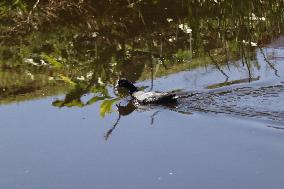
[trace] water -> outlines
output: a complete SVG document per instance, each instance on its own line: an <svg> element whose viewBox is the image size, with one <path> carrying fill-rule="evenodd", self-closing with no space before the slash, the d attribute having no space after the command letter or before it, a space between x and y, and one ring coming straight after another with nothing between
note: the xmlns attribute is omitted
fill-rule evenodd
<svg viewBox="0 0 284 189"><path fill-rule="evenodd" d="M256 55L258 59L259 67L258 69L252 69L252 77L249 77L246 69L241 70L233 65L229 65L231 67L223 70L231 77L225 79L219 71L209 69L205 69L203 68L191 71L186 71L175 74L169 75L166 77L155 80L154 83L153 90L163 90L182 89L187 92L181 95L182 97L177 106L168 108L183 113L190 113L193 111L222 114L260 119L265 120L269 120L279 125L284 125L284 110L283 108L284 92L283 73L283 50L282 46L284 46L283 37L280 37L271 44L265 50L261 49L256 49ZM273 69L271 68L270 64L273 65ZM150 85L149 82L144 85ZM220 82L215 83L218 79ZM225 80L223 83L221 79ZM266 57L269 57L269 61ZM204 75L201 77L198 75Z"/></svg>
<svg viewBox="0 0 284 189"><path fill-rule="evenodd" d="M0 148L1 156L0 186L6 188L136 188L280 188L284 185L283 176L284 169L282 165L284 156L283 137L283 88L282 77L266 77L266 74L262 74L257 82L238 84L211 90L205 89L200 95L200 99L190 100L194 97L186 98L177 108L153 107L149 109L136 110L125 116L121 116L114 128L113 127L120 115L116 111L103 118L99 116L100 108L98 104L81 108L58 108L51 105L55 97L1 106ZM216 81L219 72L214 70L208 73L206 77L214 77L215 81L206 79L197 81L189 76L194 75L195 70L179 73L156 79L154 83L154 89L165 90L179 88L195 91ZM277 67L279 71L279 75L283 75L283 59L277 55ZM113 129L109 136L105 139L109 129ZM265 73L261 68L257 73ZM138 84L147 85L151 81ZM181 81L177 86L175 81ZM278 49L279 55L283 52ZM128 100L121 100L122 103ZM225 91L230 92L221 94Z"/></svg>
<svg viewBox="0 0 284 189"><path fill-rule="evenodd" d="M269 186L273 188L281 188L283 181L282 177L283 169L283 131L267 127L271 124L243 119L202 114L185 115L166 110L160 112L155 116L152 126L150 122L155 110L147 112L135 112L129 116L121 118L120 123L106 142L103 136L115 121L116 115L101 120L96 112L100 111L94 106L84 109L57 109L50 106L51 98L40 101L9 106L1 108L2 121L1 132L1 185L7 188L74 188L91 188L95 187L102 188L170 188L174 187L183 188L193 187L208 188L228 187L237 188L265 188Z"/></svg>
<svg viewBox="0 0 284 189"><path fill-rule="evenodd" d="M5 11L0 17L1 24L0 39L0 113L1 117L0 132L0 188L9 189L56 189L131 188L168 189L173 188L184 189L193 188L202 189L237 188L282 189L284 185L284 169L283 165L284 153L284 59L283 10L282 1L271 1L257 3L243 2L239 4L221 2L148 2L140 1L136 3L123 2L116 4L109 1L102 2L97 6L83 1L80 7L68 6L68 1L53 2L53 7L41 2L36 6L42 7L34 10L36 17L31 13L29 20L32 27L28 29L29 25L11 27L18 22L9 22L9 16L5 18ZM125 77L135 82L138 87L147 91L174 91L182 96L176 104L143 106L133 104L128 94L113 87L119 77ZM20 1L12 10L26 6L34 6L32 1ZM57 17L57 11L65 14ZM4 2L3 6L8 6L9 2ZM20 18L25 19L25 15L20 14Z"/></svg>

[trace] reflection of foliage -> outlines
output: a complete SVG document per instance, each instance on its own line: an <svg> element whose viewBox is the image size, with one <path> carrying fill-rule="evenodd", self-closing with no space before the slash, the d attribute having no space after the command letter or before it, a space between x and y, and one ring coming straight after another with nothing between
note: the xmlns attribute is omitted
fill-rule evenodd
<svg viewBox="0 0 284 189"><path fill-rule="evenodd" d="M53 106L60 107L83 107L89 105L91 105L100 101L102 102L100 108L100 115L103 117L107 114L111 113L112 109L112 105L119 99L110 97L109 93L106 87L107 86L100 85L94 86L94 84L98 81L94 80L95 78L90 79L90 81L83 81L85 82L79 81L75 82L70 79L70 78L60 75L66 79L63 80L67 83L71 84L74 88L69 92L67 93L64 100L55 100L52 104ZM82 101L82 97L86 95L86 94L91 95L89 94L93 94L93 97L92 97L85 102Z"/></svg>
<svg viewBox="0 0 284 189"><path fill-rule="evenodd" d="M63 68L63 65L55 59L52 57L44 53L41 54L42 59L46 61L52 65L54 67L52 68L58 69Z"/></svg>
<svg viewBox="0 0 284 189"><path fill-rule="evenodd" d="M28 49L21 45L21 49L25 48L20 57L27 58L32 54L44 52L47 56L63 59L70 66L78 69L78 66L92 63L105 64L112 63L116 70L125 63L142 55L158 57L175 63L179 62L190 61L203 53L217 49L227 59L241 58L236 53L240 42L263 44L267 42L283 28L283 5L283 1L273 0L262 2L241 2L236 4L234 0L228 1L189 1L174 2L170 1L141 1L136 2L120 0L116 1L98 1L94 3L87 1L80 1L78 5L74 4L76 0L64 1L50 1L46 3L40 2L37 9L33 13L35 18L31 17L31 23L37 26L32 31L43 29L47 26L38 24L48 22L50 35L43 32L43 36L36 34L29 35L25 40L31 42ZM58 19L68 24L79 24L79 28L73 25L66 27L62 26L58 33ZM6 32L10 37L14 37L18 45L20 38ZM34 2L25 0L26 4L31 8ZM4 39L11 40L8 35L3 35ZM30 39L35 35L38 39ZM83 33L80 28L86 28ZM72 23L66 21L72 19ZM28 52L30 48L34 52ZM49 59L45 55L43 59Z"/></svg>
<svg viewBox="0 0 284 189"><path fill-rule="evenodd" d="M62 106L69 107L82 107L84 106L83 102L80 101L80 99L74 99L67 101L67 102L63 100L64 101L60 100L57 100L52 103L54 105L52 106L60 107L64 107Z"/></svg>
<svg viewBox="0 0 284 189"><path fill-rule="evenodd" d="M141 1L124 0L110 1L99 0L95 1L61 0L40 1L35 7L36 0L20 0L6 1L1 1L0 28L0 66L4 71L11 70L31 75L29 81L22 83L21 87L28 86L31 81L38 84L39 88L68 84L70 89L64 101L55 103L56 106L83 106L87 104L80 101L82 95L92 92L95 96L86 103L91 104L108 97L106 86L113 85L116 78L121 75L134 81L140 79L148 79L154 75L159 76L186 69L190 69L210 65L214 65L222 72L227 63L242 59L243 66L249 70L254 66L258 66L255 60L254 45L261 46L283 32L283 0L251 1L213 1L209 0L201 1L153 1L149 0ZM46 75L45 82L40 82L33 76L39 74Z"/></svg>
<svg viewBox="0 0 284 189"><path fill-rule="evenodd" d="M93 97L89 100L87 101L86 105L91 105L99 101L101 101L105 99L105 97L95 96Z"/></svg>
<svg viewBox="0 0 284 189"><path fill-rule="evenodd" d="M26 3L22 0L2 0L0 3L0 11L7 11L13 9L27 10L26 9Z"/></svg>
<svg viewBox="0 0 284 189"><path fill-rule="evenodd" d="M91 88L91 90L89 91L84 89L80 87L78 87L73 90L67 94L64 100L55 100L52 104L57 107L83 107L89 105L91 105L97 102L101 101L100 110L100 114L103 118L107 114L111 113L113 104L118 101L119 98L113 98L109 96L107 91L106 89L101 87L95 88ZM86 103L82 102L81 98L86 93L94 92L95 90L94 96L88 100L87 101Z"/></svg>
<svg viewBox="0 0 284 189"><path fill-rule="evenodd" d="M72 107L74 106L79 107L83 107L87 105L90 105L99 101L111 98L108 94L108 92L105 87L89 87L85 85L78 83L77 83L73 89L69 92L66 95L64 100L57 100L53 102L53 105L59 107ZM89 93L94 93L94 96L85 103L80 99L86 94L91 94Z"/></svg>
<svg viewBox="0 0 284 189"><path fill-rule="evenodd" d="M76 86L76 83L71 80L70 78L63 75L59 75L60 78L66 83L72 86Z"/></svg>

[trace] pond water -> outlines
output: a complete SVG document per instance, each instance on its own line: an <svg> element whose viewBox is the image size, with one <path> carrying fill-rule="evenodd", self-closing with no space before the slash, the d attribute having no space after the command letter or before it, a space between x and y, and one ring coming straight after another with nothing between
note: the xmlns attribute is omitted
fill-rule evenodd
<svg viewBox="0 0 284 189"><path fill-rule="evenodd" d="M168 108L160 106L135 110L127 115L122 115L116 125L120 113L116 111L103 118L100 115L100 105L96 104L82 108L58 108L51 105L55 98L62 98L62 96L41 99L1 106L0 148L1 154L0 186L4 188L179 188L282 188L284 184L283 176L284 172L283 162L284 152L284 119L283 115L284 93L283 89L284 37L280 37L273 43L264 49L265 53L273 63L278 72L279 77L272 74L274 70L269 69L258 49L257 56L260 66L254 73L260 79L250 83L232 84L213 90L217 95L212 97L216 104L204 103L205 99L194 99L200 106L191 104L191 97L180 103L180 107ZM217 70L212 67L179 72L154 79L153 84L153 90L166 91L176 89L183 89L187 91L200 91L206 93L211 90L205 88L219 83L230 82ZM229 73L233 81L246 77L246 69L243 73L232 66ZM277 91L265 90L259 94L257 89L262 87L281 88ZM226 107L240 111L235 114L229 111L219 112L221 107ZM151 86L151 81L137 83L141 86ZM251 108L250 113L256 115L251 117L245 115L247 108ZM227 95L218 95L222 91L233 91ZM236 98L243 93L249 98ZM105 137L109 129L113 129L107 139ZM245 87L245 91L234 91L236 89ZM126 103L127 99L122 99L120 103ZM268 113L262 115L261 111ZM202 108L199 112L197 107Z"/></svg>
<svg viewBox="0 0 284 189"><path fill-rule="evenodd" d="M9 22L4 13L0 15L0 29L6 32L0 32L0 113L1 117L0 132L0 189L57 189L99 188L170 189L207 188L280 189L284 188L284 68L283 1L273 0L251 4L249 2L237 4L220 1L188 2L131 1L116 3L109 1L98 3L98 5L88 4L91 8L77 11L76 6L66 6L68 1L57 4L53 1L52 8L46 7L48 3L39 3L35 18L32 12L28 14L32 29L23 35L26 26L17 31L17 27L9 27L15 22ZM134 82L143 91L174 91L181 95L177 103L164 105L141 105L133 104L130 96L124 91L113 88L119 77L125 77ZM59 11L63 11L63 20L52 20ZM18 1L25 6L33 6L33 1Z"/></svg>

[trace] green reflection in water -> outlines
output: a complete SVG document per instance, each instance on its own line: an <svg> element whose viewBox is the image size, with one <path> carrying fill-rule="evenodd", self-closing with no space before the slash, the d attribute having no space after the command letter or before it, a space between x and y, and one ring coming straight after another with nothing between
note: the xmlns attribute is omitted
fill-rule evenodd
<svg viewBox="0 0 284 189"><path fill-rule="evenodd" d="M126 77L132 81L148 79L166 75L184 70L189 70L201 67L212 66L217 68L224 77L228 77L223 68L233 66L242 66L249 70L248 81L254 80L250 70L259 66L256 60L255 47L261 48L275 38L283 33L284 19L283 0L253 1L192 1L149 1L128 1L124 0L114 1L33 1L21 0L19 1L1 1L0 26L0 87L3 91L0 95L0 103L6 103L22 101L49 95L66 94L64 100L56 100L53 105L59 107L81 107L105 100L101 106L103 116L110 111L110 105L115 99L108 94L107 86L113 86L118 77ZM88 93L92 93L93 97L86 102L82 102L81 97ZM231 64L237 60L241 60L241 65Z"/></svg>

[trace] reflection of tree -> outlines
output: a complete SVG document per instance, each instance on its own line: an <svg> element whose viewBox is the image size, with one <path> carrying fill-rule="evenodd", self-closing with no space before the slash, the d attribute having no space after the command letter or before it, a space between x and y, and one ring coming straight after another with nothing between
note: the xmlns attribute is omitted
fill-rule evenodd
<svg viewBox="0 0 284 189"><path fill-rule="evenodd" d="M41 73L55 78L62 75L74 82L76 86L71 89L66 96L64 102L60 101L55 102L56 106L84 106L81 97L93 90L100 90L106 86L113 85L118 76L126 77L132 81L151 78L182 70L205 66L212 63L224 76L228 77L224 70L225 65L230 68L228 63L237 60L242 60L243 65L248 71L249 78L252 78L253 61L254 57L255 44L260 47L268 43L283 30L283 0L271 0L260 2L251 1L237 2L233 0L216 2L207 0L203 1L172 1L168 0L162 1L127 1L123 0L113 1L89 1L65 0L35 1L23 0L21 1L1 1L1 26L0 37L1 41L0 54L0 67L9 70L17 70L24 75L27 71L32 74ZM77 77L87 76L91 70L93 82L88 79L78 81ZM63 81L54 80L45 82L50 87ZM277 76L277 70L264 56L264 59ZM106 97L95 95L91 102L96 102ZM25 88L30 82L28 81L19 87ZM47 85L36 85L41 89ZM183 64L187 66L179 68ZM16 10L21 10L19 14Z"/></svg>
<svg viewBox="0 0 284 189"><path fill-rule="evenodd" d="M103 118L106 114L111 113L113 104L120 98L114 98L109 96L106 89L101 87L99 88L103 90L99 92L98 90L99 89L94 87L89 90L80 88L75 88L65 95L65 98L62 100L55 100L52 104L53 106L60 107L82 107L91 105L97 102L101 102L100 109L100 114ZM88 102L82 102L81 98L85 95L88 94L92 93L92 89L94 89L95 93L93 93L93 97L92 97L86 101Z"/></svg>

